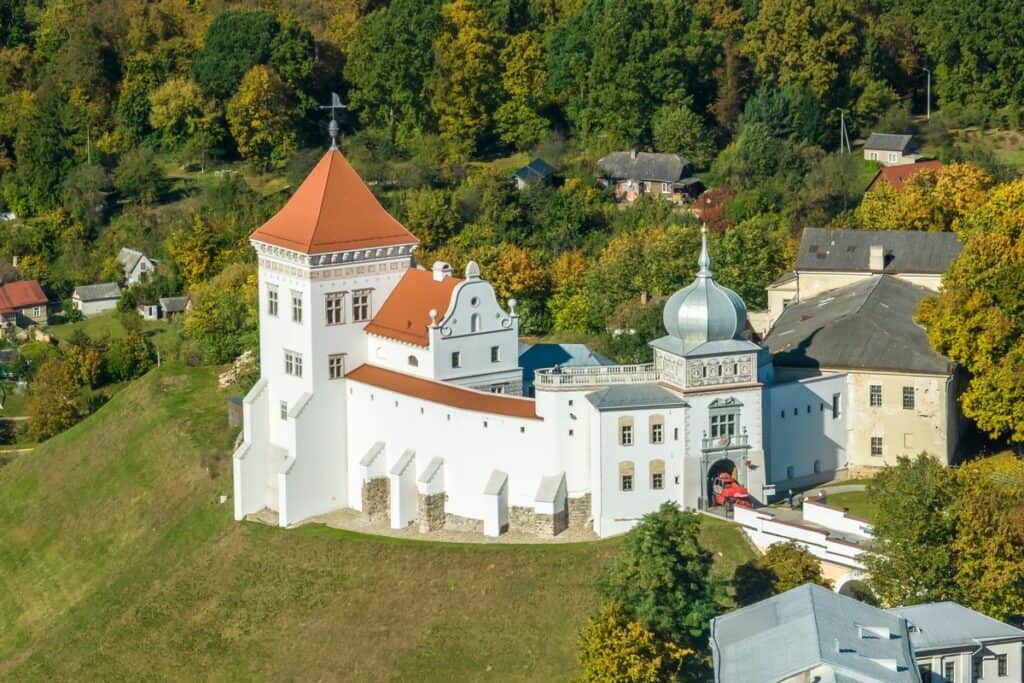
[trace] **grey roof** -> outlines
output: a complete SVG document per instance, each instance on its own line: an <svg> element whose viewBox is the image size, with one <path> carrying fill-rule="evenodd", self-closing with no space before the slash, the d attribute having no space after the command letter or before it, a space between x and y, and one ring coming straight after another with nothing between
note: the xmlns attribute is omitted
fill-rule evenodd
<svg viewBox="0 0 1024 683"><path fill-rule="evenodd" d="M556 475L542 477L535 499L536 502L554 503L563 487L565 479L564 472Z"/></svg>
<svg viewBox="0 0 1024 683"><path fill-rule="evenodd" d="M796 271L787 271L781 275L771 282L769 286L777 286L797 279L797 275Z"/></svg>
<svg viewBox="0 0 1024 683"><path fill-rule="evenodd" d="M535 158L530 163L514 172L512 176L526 182L530 182L549 179L554 173L554 168L544 160L539 158Z"/></svg>
<svg viewBox="0 0 1024 683"><path fill-rule="evenodd" d="M75 288L73 293L79 300L87 302L114 299L120 298L121 294L120 286L115 282L108 282L88 285L80 285Z"/></svg>
<svg viewBox="0 0 1024 683"><path fill-rule="evenodd" d="M872 132L867 140L864 144L864 148L868 149L886 151L896 151L901 152L905 151L910 147L912 139L912 135L906 134L893 134Z"/></svg>
<svg viewBox="0 0 1024 683"><path fill-rule="evenodd" d="M1024 640L1024 630L1011 626L954 602L939 602L912 606L893 608L887 611L908 619L910 630L910 638L914 648L918 652L940 649L966 648L977 649L978 641L995 640Z"/></svg>
<svg viewBox="0 0 1024 683"><path fill-rule="evenodd" d="M920 273L941 274L945 272L950 262L959 255L962 246L955 233L943 232L872 230L831 230L819 228L805 228L796 261L796 271L821 271L870 272L869 266L870 246L881 245L885 254L884 273Z"/></svg>
<svg viewBox="0 0 1024 683"><path fill-rule="evenodd" d="M488 480L483 491L484 495L499 495L502 489L506 484L508 476L506 473L498 470L492 470Z"/></svg>
<svg viewBox="0 0 1024 683"><path fill-rule="evenodd" d="M142 257L143 253L137 250L125 247L122 247L119 252L117 258L126 272L130 272Z"/></svg>
<svg viewBox="0 0 1024 683"><path fill-rule="evenodd" d="M185 311L189 300L189 295L184 296L170 297L163 297L159 298L160 305L165 313L177 313Z"/></svg>
<svg viewBox="0 0 1024 683"><path fill-rule="evenodd" d="M375 442L361 459L359 463L360 466L367 467L371 466L375 460L383 451L385 446L384 442Z"/></svg>
<svg viewBox="0 0 1024 683"><path fill-rule="evenodd" d="M816 585L806 584L770 598L712 619L711 647L714 659L716 682L773 683L812 669L819 669L818 674L833 673L834 680L888 683L911 682L920 683L920 677L911 649L905 621L895 615Z"/></svg>
<svg viewBox="0 0 1024 683"><path fill-rule="evenodd" d="M888 275L876 275L847 286L825 292L814 298L787 306L762 343L774 354L775 366L844 369L864 369L946 375L952 371L952 363L930 347L925 329L913 321L920 300L936 295L932 291Z"/></svg>
<svg viewBox="0 0 1024 683"><path fill-rule="evenodd" d="M650 346L681 356L694 357L746 352L747 353L760 351L761 347L746 339L734 339L710 341L691 346L686 345L681 339L667 335L649 342Z"/></svg>
<svg viewBox="0 0 1024 683"><path fill-rule="evenodd" d="M432 480L440 470L443 464L443 459L438 456L434 456L430 461L418 478L416 482L426 484L431 482Z"/></svg>
<svg viewBox="0 0 1024 683"><path fill-rule="evenodd" d="M666 389L656 384L627 384L614 386L590 393L586 396L590 403L600 411L609 411L635 409L669 408L682 407L687 405L683 399Z"/></svg>
<svg viewBox="0 0 1024 683"><path fill-rule="evenodd" d="M607 177L617 180L643 180L659 182L677 182L692 174L692 165L687 159L674 154L639 152L634 159L630 151L623 152L614 152L600 159L598 164Z"/></svg>
<svg viewBox="0 0 1024 683"><path fill-rule="evenodd" d="M415 462L415 451L407 449L394 464L389 472L389 475L402 476L408 467Z"/></svg>

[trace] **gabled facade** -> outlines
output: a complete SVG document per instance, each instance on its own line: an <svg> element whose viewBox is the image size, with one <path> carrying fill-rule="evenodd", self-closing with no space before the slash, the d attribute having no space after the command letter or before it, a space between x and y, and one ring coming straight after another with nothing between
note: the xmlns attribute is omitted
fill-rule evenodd
<svg viewBox="0 0 1024 683"><path fill-rule="evenodd" d="M117 258L123 269L125 285L129 286L146 281L154 275L157 265L157 261L150 258L140 251L124 247L120 250Z"/></svg>

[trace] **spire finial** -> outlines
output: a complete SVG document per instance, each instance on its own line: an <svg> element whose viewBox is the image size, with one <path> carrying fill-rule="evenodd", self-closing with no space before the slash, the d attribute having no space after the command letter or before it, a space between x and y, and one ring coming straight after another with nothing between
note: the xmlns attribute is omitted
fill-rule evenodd
<svg viewBox="0 0 1024 683"><path fill-rule="evenodd" d="M701 229L701 252L698 261L699 268L698 277L711 277L713 274L711 270L711 263L708 250L707 237L707 228L706 224L702 224Z"/></svg>
<svg viewBox="0 0 1024 683"><path fill-rule="evenodd" d="M332 100L330 105L325 105L318 107L321 109L327 109L331 110L331 120L328 127L328 131L331 138L331 150L338 150L337 139L339 132L339 127L336 118L336 109L347 109L347 106L342 103L337 93L331 92Z"/></svg>

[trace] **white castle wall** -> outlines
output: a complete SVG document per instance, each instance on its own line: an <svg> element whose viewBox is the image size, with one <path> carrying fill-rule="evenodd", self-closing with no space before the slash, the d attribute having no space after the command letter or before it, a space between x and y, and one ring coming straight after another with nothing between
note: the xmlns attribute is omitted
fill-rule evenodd
<svg viewBox="0 0 1024 683"><path fill-rule="evenodd" d="M846 448L848 433L847 424L847 375L840 374L822 376L777 384L767 388L765 403L769 480L777 484L780 492L792 485L811 484L832 479L836 471L847 468ZM833 397L839 395L839 416L834 418L832 409ZM814 471L814 462L819 461L819 473ZM793 468L793 477L787 475L789 466Z"/></svg>

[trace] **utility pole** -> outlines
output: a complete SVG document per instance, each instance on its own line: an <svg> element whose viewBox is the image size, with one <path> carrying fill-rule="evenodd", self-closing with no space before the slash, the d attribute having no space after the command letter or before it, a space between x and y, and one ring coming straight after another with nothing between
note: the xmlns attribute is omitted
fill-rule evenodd
<svg viewBox="0 0 1024 683"><path fill-rule="evenodd" d="M840 121L840 145L839 150L842 154L844 150L848 153L852 152L845 123L845 110L837 107L836 110L839 111L841 116Z"/></svg>
<svg viewBox="0 0 1024 683"><path fill-rule="evenodd" d="M930 121L930 104L931 98L930 94L931 78L932 72L929 68L920 67L921 70L925 71L927 75L926 98L926 119Z"/></svg>

